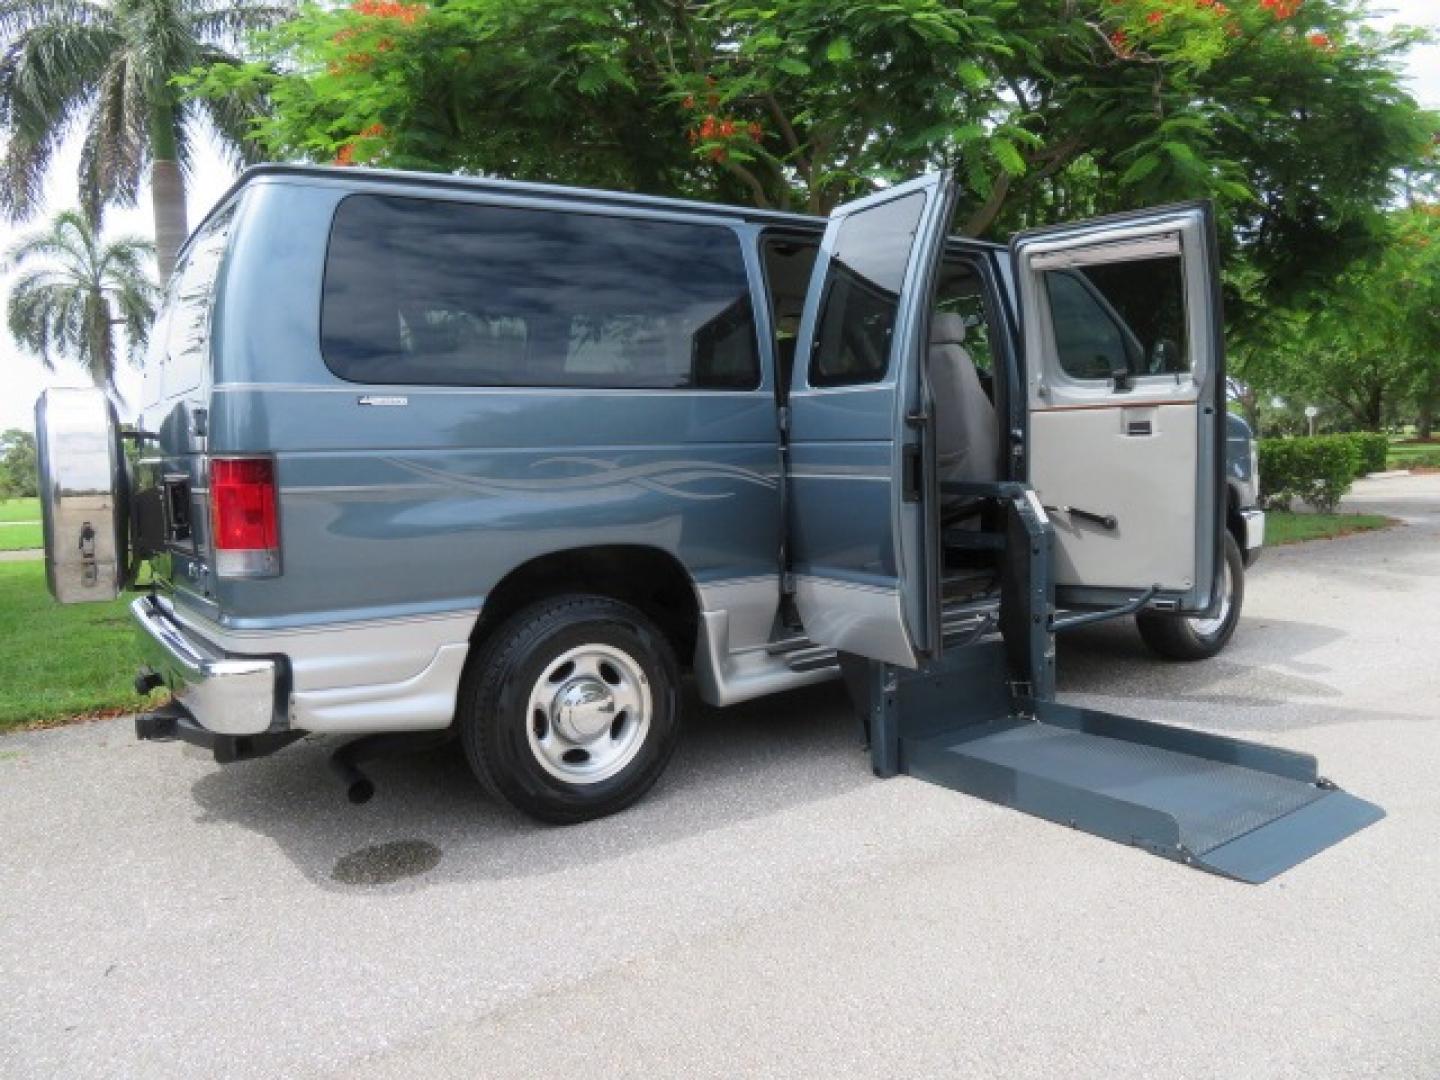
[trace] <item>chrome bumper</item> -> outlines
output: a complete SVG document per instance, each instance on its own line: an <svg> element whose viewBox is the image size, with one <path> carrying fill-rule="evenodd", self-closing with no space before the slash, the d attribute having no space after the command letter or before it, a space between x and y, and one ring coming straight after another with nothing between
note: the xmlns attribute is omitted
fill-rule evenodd
<svg viewBox="0 0 1440 1080"><path fill-rule="evenodd" d="M1264 544L1265 532L1265 512L1259 509L1241 510L1240 515L1244 523L1244 533L1243 544L1246 566L1250 565L1255 560Z"/></svg>
<svg viewBox="0 0 1440 1080"><path fill-rule="evenodd" d="M138 637L144 661L202 728L221 735L253 735L269 730L275 712L276 661L262 658L231 658L219 654L190 635L175 617L169 602L154 594L139 597L129 607L139 629Z"/></svg>

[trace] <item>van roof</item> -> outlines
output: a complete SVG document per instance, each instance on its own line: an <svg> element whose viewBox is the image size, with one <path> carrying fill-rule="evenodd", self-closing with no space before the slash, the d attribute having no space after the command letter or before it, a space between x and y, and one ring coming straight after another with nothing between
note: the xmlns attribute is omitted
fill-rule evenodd
<svg viewBox="0 0 1440 1080"><path fill-rule="evenodd" d="M823 228L826 218L735 205L639 194L602 189L439 173L344 166L268 163L248 167L215 205L220 207L242 188L253 181L270 176L290 176L336 182L359 188L371 188L388 185L479 192L504 192L544 198L591 201L605 205L673 210L794 227L809 231Z"/></svg>
<svg viewBox="0 0 1440 1080"><path fill-rule="evenodd" d="M479 192L487 191L522 194L533 197L588 201L601 205L679 211L791 228L813 233L824 229L826 217L725 204L591 188L440 173L345 166L327 166L303 164L267 163L248 167L207 214L191 235L250 182L272 176L287 176L341 183L359 189L372 189L388 185ZM997 247L989 242L969 240L977 246Z"/></svg>

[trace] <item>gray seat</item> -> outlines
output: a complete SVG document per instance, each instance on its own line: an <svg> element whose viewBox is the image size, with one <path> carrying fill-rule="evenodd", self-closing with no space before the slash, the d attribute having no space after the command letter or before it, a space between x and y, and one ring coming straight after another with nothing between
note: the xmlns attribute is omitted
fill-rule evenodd
<svg viewBox="0 0 1440 1080"><path fill-rule="evenodd" d="M967 330L962 317L952 313L937 313L932 316L928 364L928 372L935 401L938 476L943 481L995 482L998 478L998 421L994 406L984 391L972 359L963 346ZM972 501L956 496L942 497L942 514Z"/></svg>

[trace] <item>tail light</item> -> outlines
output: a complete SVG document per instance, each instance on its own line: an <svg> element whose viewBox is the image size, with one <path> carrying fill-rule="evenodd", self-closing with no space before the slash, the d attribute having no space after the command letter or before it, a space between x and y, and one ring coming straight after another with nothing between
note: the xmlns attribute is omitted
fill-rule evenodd
<svg viewBox="0 0 1440 1080"><path fill-rule="evenodd" d="M269 458L215 458L210 463L211 534L215 557L215 573L222 578L276 577L280 571L278 512L274 462Z"/></svg>

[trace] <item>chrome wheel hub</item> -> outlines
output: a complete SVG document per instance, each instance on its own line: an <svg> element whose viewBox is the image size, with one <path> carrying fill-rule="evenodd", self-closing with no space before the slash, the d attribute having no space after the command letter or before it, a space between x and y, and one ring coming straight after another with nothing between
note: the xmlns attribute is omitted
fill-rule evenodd
<svg viewBox="0 0 1440 1080"><path fill-rule="evenodd" d="M596 783L616 775L634 760L643 745L651 723L652 694L640 663L620 648L597 644L572 648L547 664L531 690L528 705L528 743L538 763L551 775L570 784Z"/></svg>

